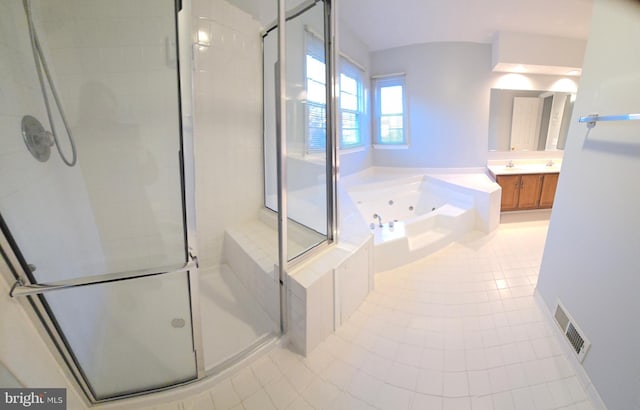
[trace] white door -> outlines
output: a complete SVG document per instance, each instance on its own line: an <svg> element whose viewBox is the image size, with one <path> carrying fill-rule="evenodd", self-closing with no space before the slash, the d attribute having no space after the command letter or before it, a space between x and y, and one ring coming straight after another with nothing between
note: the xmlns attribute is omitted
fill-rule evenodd
<svg viewBox="0 0 640 410"><path fill-rule="evenodd" d="M540 117L540 99L536 97L514 97L513 108L511 134L511 141L510 146L512 151L531 150L537 150L537 145L538 129Z"/></svg>

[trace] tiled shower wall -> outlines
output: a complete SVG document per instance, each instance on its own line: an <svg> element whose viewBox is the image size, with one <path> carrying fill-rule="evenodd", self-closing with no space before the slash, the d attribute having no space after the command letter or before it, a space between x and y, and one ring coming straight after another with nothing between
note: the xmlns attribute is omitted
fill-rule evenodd
<svg viewBox="0 0 640 410"><path fill-rule="evenodd" d="M201 267L206 268L220 264L225 228L256 217L263 203L262 114L262 64L261 25L248 14L222 0L193 0L193 37L203 43L208 38L209 45L194 45L194 69L193 78L194 100L194 120L197 228Z"/></svg>
<svg viewBox="0 0 640 410"><path fill-rule="evenodd" d="M40 163L31 157L22 140L20 122L23 114L33 115L49 128L35 69L22 0L7 0L0 3L0 211L10 227L28 262L34 264L40 281L54 281L74 276L161 266L172 260L172 250L180 248L178 256L182 259L182 214L178 167L179 135L177 87L170 87L176 78L176 60L167 57L172 46L173 0L129 2L89 2L58 0L31 1L35 22L49 67L78 146L78 165L72 169L64 165L53 147L49 162ZM99 335L104 304L102 300L78 294L72 298L49 300L56 312L70 311L59 317L59 323L71 344L81 338ZM14 320L2 322L7 326L0 341L1 360L16 372L25 372L23 355L17 363L6 358L20 351L21 343L40 354L41 342L31 336L26 339L19 336L34 330L16 315ZM44 370L32 366L21 380L32 385L44 385L38 381ZM63 150L69 155L70 149L58 117L57 128ZM2 285L3 298L12 310L18 306ZM163 232L150 239L143 234L150 228ZM78 355L91 355L95 347L89 346L86 351L77 349ZM118 299L118 295L106 291L103 296ZM141 197L146 206L139 206Z"/></svg>
<svg viewBox="0 0 640 410"><path fill-rule="evenodd" d="M97 235L89 229L84 231L85 235L80 238L73 238L72 232L74 227L85 225L91 214L87 212L87 196L85 192L71 190L71 186L81 184L77 173L69 172L53 151L51 161L44 163L36 161L26 149L21 133L21 119L26 113L44 121L46 115L35 71L22 2L14 0L3 2L0 14L0 117L0 197L3 217L14 229L14 237L19 243L29 241L41 251L37 254L26 254L29 263L42 267L47 260L50 270L60 272L64 269L65 256L60 247L64 241L70 260L77 261L76 256L96 244ZM54 197L57 191L70 198L69 206L66 210L62 201L51 200L43 203L40 196L50 194ZM70 228L58 230L56 225L38 223L48 215L55 215L59 225ZM42 219L35 219L30 216L41 215ZM52 242L50 238L59 238L58 242ZM27 217L19 219L18 213Z"/></svg>
<svg viewBox="0 0 640 410"><path fill-rule="evenodd" d="M179 131L175 57L171 59L171 49L176 46L173 34L173 1L147 2L72 2L59 0L31 1L34 20L49 67L78 147L78 163L73 169L63 165L54 147L48 162L41 163L32 158L22 141L19 119L26 114L34 115L49 129L35 69L22 2L18 0L2 2L1 79L0 115L2 170L0 174L0 197L3 214L29 262L48 274L39 280L54 281L68 277L156 267L183 261L182 206L178 163ZM69 158L71 151L55 105L51 102L61 146Z"/></svg>

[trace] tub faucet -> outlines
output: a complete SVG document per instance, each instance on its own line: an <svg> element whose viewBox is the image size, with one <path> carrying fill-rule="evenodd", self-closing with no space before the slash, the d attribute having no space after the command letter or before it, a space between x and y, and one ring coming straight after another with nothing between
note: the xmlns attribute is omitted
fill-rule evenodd
<svg viewBox="0 0 640 410"><path fill-rule="evenodd" d="M373 214L373 218L376 219L378 219L378 223L380 228L384 227L383 226L383 222L382 224L381 216L380 215L376 213L377 214Z"/></svg>

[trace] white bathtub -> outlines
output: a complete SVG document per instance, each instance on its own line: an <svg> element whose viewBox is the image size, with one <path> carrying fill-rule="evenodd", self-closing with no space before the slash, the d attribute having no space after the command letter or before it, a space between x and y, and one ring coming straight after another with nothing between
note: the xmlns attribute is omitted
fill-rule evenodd
<svg viewBox="0 0 640 410"><path fill-rule="evenodd" d="M391 221L395 222L412 220L418 216L434 211L438 208L447 203L446 193L439 190L429 181L428 177L418 176L384 183L372 184L355 187L349 191L352 198L364 219L378 226L378 221L373 214L379 215L386 226Z"/></svg>
<svg viewBox="0 0 640 410"><path fill-rule="evenodd" d="M473 188L456 183L456 179L450 176L418 174L420 175L387 177L378 179L368 177L364 183L350 183L347 189L350 196L374 236L374 262L376 271L388 270L416 260L428 255L454 241L466 232L476 229L485 230L478 227L484 218L478 216L476 207L477 197ZM373 217L378 214L382 222L382 228L378 219ZM458 176L457 181L463 181Z"/></svg>

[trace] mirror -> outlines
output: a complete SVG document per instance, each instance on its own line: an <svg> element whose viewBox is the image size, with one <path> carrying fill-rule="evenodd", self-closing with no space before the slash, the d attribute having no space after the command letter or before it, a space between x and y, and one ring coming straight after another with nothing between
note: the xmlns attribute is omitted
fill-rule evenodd
<svg viewBox="0 0 640 410"><path fill-rule="evenodd" d="M489 125L489 139L488 147L489 151L551 151L564 149L576 94L568 92L558 92L539 90L517 90L491 89Z"/></svg>

